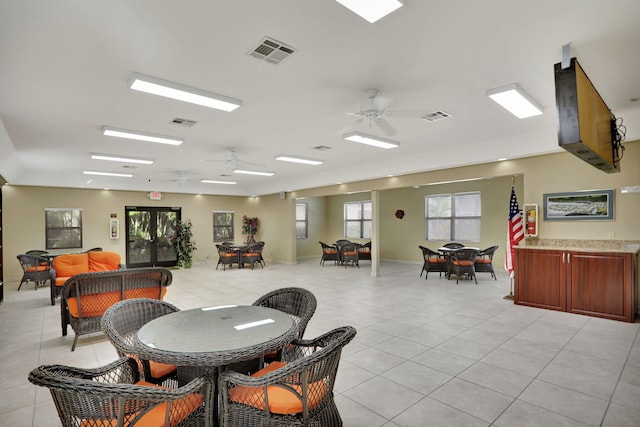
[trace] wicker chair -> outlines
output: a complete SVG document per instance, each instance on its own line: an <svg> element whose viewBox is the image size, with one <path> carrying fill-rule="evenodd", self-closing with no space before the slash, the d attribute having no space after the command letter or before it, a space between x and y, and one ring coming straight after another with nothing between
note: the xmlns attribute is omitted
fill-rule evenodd
<svg viewBox="0 0 640 427"><path fill-rule="evenodd" d="M446 257L439 253L423 246L418 246L422 252L423 260L424 260L420 276L421 277L423 272L426 272L425 277L425 281L428 277L428 274L430 271L439 272L441 277L443 272L448 276L449 267L448 260Z"/></svg>
<svg viewBox="0 0 640 427"><path fill-rule="evenodd" d="M360 244L356 243L346 243L340 247L340 254L341 262L344 264L345 268L350 264L359 268L359 250Z"/></svg>
<svg viewBox="0 0 640 427"><path fill-rule="evenodd" d="M449 279L452 274L456 274L456 284L458 284L460 277L465 276L472 277L477 285L477 281L475 273L475 261L479 252L477 249L459 249L451 253L451 270L449 275Z"/></svg>
<svg viewBox="0 0 640 427"><path fill-rule="evenodd" d="M475 272L486 272L490 273L493 278L497 280L492 262L495 253L499 246L496 245L480 251L475 261Z"/></svg>
<svg viewBox="0 0 640 427"><path fill-rule="evenodd" d="M106 310L101 321L101 328L116 349L119 357L131 357L138 361L144 380L156 384L175 384L177 369L176 365L162 363L141 359L135 355L134 344L137 332L143 325L156 318L178 311L180 310L173 305L164 301L145 298L137 298L118 302Z"/></svg>
<svg viewBox="0 0 640 427"><path fill-rule="evenodd" d="M252 305L266 307L278 310L287 313L293 317L298 327L298 338L302 338L307 326L317 307L317 299L311 291L303 288L290 287L288 288L283 288L272 291L258 298Z"/></svg>
<svg viewBox="0 0 640 427"><path fill-rule="evenodd" d="M371 247L372 243L370 241L368 242L363 244L359 246L358 250L359 260L367 260L371 261Z"/></svg>
<svg viewBox="0 0 640 427"><path fill-rule="evenodd" d="M348 326L335 329L312 340L296 340L282 352L282 361L274 362L251 376L229 371L222 373L219 379L219 389L221 394L223 426L279 426L320 426L325 427L342 426L342 421L334 400L333 391L342 348L352 340L356 334L355 328Z"/></svg>
<svg viewBox="0 0 640 427"><path fill-rule="evenodd" d="M133 359L121 358L105 366L92 369L78 368L60 365L43 365L31 371L27 379L32 383L49 389L63 427L90 426L94 427L155 426L175 427L211 425L213 419L212 410L213 382L210 378L200 377L177 389L170 389L139 381L138 365Z"/></svg>
<svg viewBox="0 0 640 427"><path fill-rule="evenodd" d="M228 245L217 244L216 246L219 255L219 259L215 269L218 269L219 265L223 265L223 270L226 270L226 266L229 265L231 268L234 263L239 265L239 255L237 251L233 249Z"/></svg>
<svg viewBox="0 0 640 427"><path fill-rule="evenodd" d="M336 265L340 260L339 251L335 246L329 245L320 241L319 243L322 248L322 256L320 262L320 264L324 266L325 261L333 261Z"/></svg>
<svg viewBox="0 0 640 427"><path fill-rule="evenodd" d="M23 274L17 291L19 291L23 283L31 281L34 282L34 289L37 289L39 285L52 280L50 262L46 258L33 254L21 254L16 256L23 270Z"/></svg>
<svg viewBox="0 0 640 427"><path fill-rule="evenodd" d="M254 244L249 245L246 249L242 251L241 256L241 264L250 264L252 269L254 269L254 264L260 264L263 269L264 265L262 257L262 253L264 246L264 242L257 242Z"/></svg>

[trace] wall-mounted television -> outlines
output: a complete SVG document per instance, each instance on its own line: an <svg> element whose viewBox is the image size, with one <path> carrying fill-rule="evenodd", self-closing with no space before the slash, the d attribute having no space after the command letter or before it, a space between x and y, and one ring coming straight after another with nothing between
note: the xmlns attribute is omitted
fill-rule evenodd
<svg viewBox="0 0 640 427"><path fill-rule="evenodd" d="M556 104L559 120L558 145L597 168L608 173L620 172L616 125L616 119L575 58L571 58L569 67L562 68L562 63L554 64L556 95Z"/></svg>

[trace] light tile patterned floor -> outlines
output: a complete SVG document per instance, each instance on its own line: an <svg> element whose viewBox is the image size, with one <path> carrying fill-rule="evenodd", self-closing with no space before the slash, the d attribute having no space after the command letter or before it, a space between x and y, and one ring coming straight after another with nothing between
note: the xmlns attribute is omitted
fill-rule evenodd
<svg viewBox="0 0 640 427"><path fill-rule="evenodd" d="M265 292L281 287L298 286L310 289L318 298L318 309L307 328L306 337L313 337L340 325L354 325L359 334L344 350L334 392L346 427L501 426L577 426L636 427L640 425L640 323L632 324L517 306L502 297L510 292L507 274L500 271L496 282L486 274L478 275L478 286L467 280L456 284L434 274L427 280L419 278L420 264L382 263L379 277L371 278L368 261L359 268L344 268L328 263L322 268L314 258L295 265L270 264L264 269L215 271L215 264L200 263L188 270L173 270L174 278L166 299L183 309L215 304L240 303L250 304ZM58 363L88 367L106 364L117 357L110 343L100 334L81 337L76 352L69 352L74 333L61 338L59 303L50 307L47 288L34 291L29 285L17 292L17 283L5 283L5 301L0 307L0 425L46 427L60 425L48 391L31 385L26 379L29 370L41 364Z"/></svg>

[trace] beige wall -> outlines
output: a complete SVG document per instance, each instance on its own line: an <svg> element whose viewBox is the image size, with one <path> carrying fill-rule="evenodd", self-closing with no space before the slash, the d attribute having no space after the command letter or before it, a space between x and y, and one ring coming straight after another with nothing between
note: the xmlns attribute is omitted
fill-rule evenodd
<svg viewBox="0 0 640 427"><path fill-rule="evenodd" d="M165 194L162 201L151 201L144 192L6 186L2 187L3 207L4 273L6 282L19 280L21 272L15 255L30 249L44 248L44 208L83 208L84 249L99 246L125 255L124 206L178 206L182 208L182 218L192 220L197 249L194 260L218 262L212 235L212 211L235 211L236 242L241 242L245 237L240 234L242 215L258 216L263 223L256 239L266 241L265 258L277 262L294 263L297 256L311 256L319 253L318 240L331 242L343 237L342 204L346 201L371 199L369 190L380 190L380 255L382 259L417 262L418 245L427 243L424 239L424 195L479 189L483 192L483 228L481 247L499 244L503 251L506 238L506 218L511 176L516 175L516 185L519 203L538 203L542 209L542 193L595 189L615 189L615 221L570 221L562 222L540 221L540 238L607 239L612 232L616 239L640 240L640 229L637 222L640 205L640 193L620 194L622 186L640 185L640 144L627 142L621 173L607 174L590 166L568 153L562 153L354 183L289 193L283 201L277 194L252 198L247 197ZM309 240L295 241L295 201L302 197L309 206ZM121 223L121 238L115 241L109 240L108 223L110 213L116 213ZM493 178L463 183L422 186L417 190L411 186L476 178ZM393 215L396 209L405 209L405 219L397 220ZM426 246L438 246L437 241Z"/></svg>

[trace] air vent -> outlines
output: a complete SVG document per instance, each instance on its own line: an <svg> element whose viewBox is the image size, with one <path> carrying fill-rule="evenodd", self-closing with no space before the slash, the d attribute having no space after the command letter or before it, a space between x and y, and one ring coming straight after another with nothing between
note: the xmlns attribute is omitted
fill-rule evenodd
<svg viewBox="0 0 640 427"><path fill-rule="evenodd" d="M172 124L177 125L185 127L192 127L197 123L196 121L182 118L175 118L169 123Z"/></svg>
<svg viewBox="0 0 640 427"><path fill-rule="evenodd" d="M274 64L278 64L291 55L295 53L295 49L269 37L265 36L259 43L257 47L251 50L248 54L253 57Z"/></svg>
<svg viewBox="0 0 640 427"><path fill-rule="evenodd" d="M320 145L318 146L312 147L313 150L322 151L330 150L331 148L331 147Z"/></svg>
<svg viewBox="0 0 640 427"><path fill-rule="evenodd" d="M438 110L433 112L425 114L422 118L430 122L434 122L442 119L451 117L451 115L442 110Z"/></svg>

